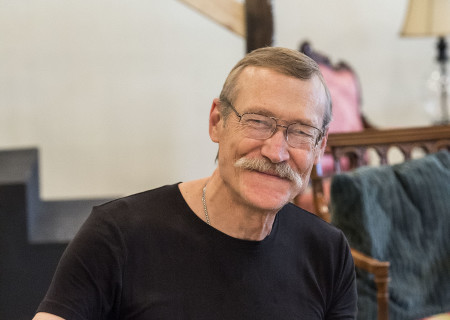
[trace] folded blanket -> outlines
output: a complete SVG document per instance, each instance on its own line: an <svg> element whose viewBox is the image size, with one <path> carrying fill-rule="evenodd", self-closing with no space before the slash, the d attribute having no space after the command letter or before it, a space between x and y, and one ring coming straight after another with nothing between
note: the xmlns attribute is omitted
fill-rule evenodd
<svg viewBox="0 0 450 320"><path fill-rule="evenodd" d="M445 150L422 158L391 166L369 167L362 167L350 173L335 175L331 184L330 195L331 199L330 206L333 224L343 230L347 237L351 246L377 259L391 262L390 274L391 280L389 287L390 299L389 306L391 320L416 319L450 310L450 153ZM359 319L376 319L376 309L375 286L370 275L358 272Z"/></svg>

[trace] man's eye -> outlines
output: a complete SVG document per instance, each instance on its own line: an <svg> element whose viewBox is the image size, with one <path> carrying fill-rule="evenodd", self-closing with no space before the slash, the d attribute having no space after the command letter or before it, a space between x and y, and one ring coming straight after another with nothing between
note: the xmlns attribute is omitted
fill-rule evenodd
<svg viewBox="0 0 450 320"><path fill-rule="evenodd" d="M290 128L289 133L290 134L296 136L312 137L312 133L308 132L305 130L301 128Z"/></svg>
<svg viewBox="0 0 450 320"><path fill-rule="evenodd" d="M246 120L247 124L253 127L262 127L260 128L267 127L271 127L271 123L268 121L264 119L250 118Z"/></svg>

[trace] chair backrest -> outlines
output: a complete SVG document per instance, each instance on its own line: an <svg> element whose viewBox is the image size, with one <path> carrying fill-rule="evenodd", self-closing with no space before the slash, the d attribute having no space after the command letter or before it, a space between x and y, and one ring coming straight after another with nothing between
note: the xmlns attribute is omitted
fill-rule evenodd
<svg viewBox="0 0 450 320"><path fill-rule="evenodd" d="M370 129L359 132L335 133L329 134L326 151L333 159L334 169L337 173L362 166L367 165L367 151L372 149L379 158L377 162L380 164L389 164L388 158L389 154L393 149L397 150L403 155L403 160L407 160L411 159L414 151L419 150L423 153L428 154L434 153L440 150L445 149L450 150L450 125L439 126L389 129L380 130ZM324 194L323 181L323 174L316 170L313 170L311 177L313 188L313 197L317 214L329 222L330 214L328 208L328 201ZM351 167L342 169L341 165L343 158L352 158Z"/></svg>
<svg viewBox="0 0 450 320"><path fill-rule="evenodd" d="M313 50L311 45L308 41L301 43L300 51L310 57L318 63L323 76L331 95L333 112L333 117L329 129L329 133L350 132L361 131L371 126L363 115L361 110L362 100L361 88L358 77L351 67L346 62L340 62L336 64L332 64L330 59L325 55L317 51ZM320 164L320 170L326 175L333 173L333 161L330 155L325 155Z"/></svg>

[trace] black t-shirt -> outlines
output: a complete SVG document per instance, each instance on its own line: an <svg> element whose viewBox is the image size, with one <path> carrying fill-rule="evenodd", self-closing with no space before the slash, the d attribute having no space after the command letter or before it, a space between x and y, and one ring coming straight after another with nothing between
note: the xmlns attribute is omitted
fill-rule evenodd
<svg viewBox="0 0 450 320"><path fill-rule="evenodd" d="M261 241L250 241L233 238L204 223L188 206L181 194L177 185L170 185L114 201L95 208L65 252L59 264L48 293L38 308L38 312L48 312L69 320L132 319L144 320L157 319L272 319L354 319L356 311L356 293L353 261L346 240L341 232L315 216L291 204L286 205L277 215L270 235Z"/></svg>

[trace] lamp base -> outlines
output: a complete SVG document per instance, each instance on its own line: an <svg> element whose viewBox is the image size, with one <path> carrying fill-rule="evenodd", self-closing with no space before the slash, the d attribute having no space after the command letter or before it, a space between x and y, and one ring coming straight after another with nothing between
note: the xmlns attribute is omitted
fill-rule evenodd
<svg viewBox="0 0 450 320"><path fill-rule="evenodd" d="M449 83L447 72L447 63L448 59L447 52L447 42L445 37L441 36L438 39L437 50L438 48L438 53L437 60L439 64L440 68L440 104L441 118L437 123L444 124L449 124L450 122L448 101Z"/></svg>

